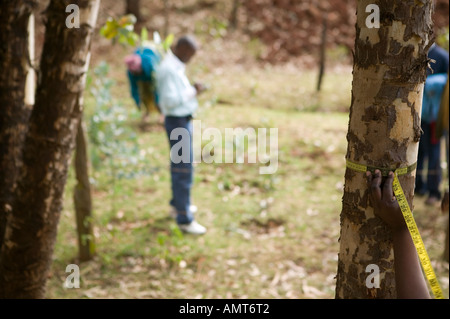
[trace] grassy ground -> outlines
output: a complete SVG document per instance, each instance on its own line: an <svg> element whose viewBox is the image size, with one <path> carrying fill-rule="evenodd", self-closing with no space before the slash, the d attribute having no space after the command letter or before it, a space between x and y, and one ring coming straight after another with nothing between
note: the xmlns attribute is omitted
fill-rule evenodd
<svg viewBox="0 0 450 319"><path fill-rule="evenodd" d="M61 218L51 277L48 284L48 298L333 298L337 265L339 222L345 162L346 140L351 84L351 68L338 68L327 73L321 94L314 93L316 74L312 71L302 71L286 67L246 68L235 67L212 69L196 61L190 69L192 77L212 84L212 89L201 98L202 106L198 115L203 127L217 127L223 133L225 128L274 127L279 129L279 169L275 175L259 175L259 164L198 164L196 170L193 201L199 208L196 219L210 230L204 237L182 235L168 215L169 190L168 149L165 131L156 123L139 130L139 117L128 97L127 84L120 68L113 68L111 74L117 81L116 97L123 100L131 114L128 125L138 132L140 146L154 171L151 175L116 182L114 192L106 168L93 171L94 219L97 255L93 261L81 264L81 289L63 289L67 264L76 263L77 250L75 220L72 201L74 178L71 171L66 190L65 205ZM417 199L415 212L418 224L446 296L448 296L448 263L441 261L446 218L437 208L425 209L422 199ZM92 110L93 99L87 97L87 110Z"/></svg>

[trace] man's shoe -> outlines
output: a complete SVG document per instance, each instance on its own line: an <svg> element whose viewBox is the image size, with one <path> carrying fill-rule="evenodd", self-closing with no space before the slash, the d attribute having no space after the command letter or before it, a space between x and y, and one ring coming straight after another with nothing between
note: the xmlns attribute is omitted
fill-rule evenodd
<svg viewBox="0 0 450 319"><path fill-rule="evenodd" d="M170 213L170 217L174 219L176 219L177 215L177 212L175 208L173 207L172 206ZM193 205L191 205L190 208L191 213L194 214L196 213L198 209L197 206Z"/></svg>
<svg viewBox="0 0 450 319"><path fill-rule="evenodd" d="M197 235L202 235L206 233L206 228L195 221L194 221L189 224L184 225L178 225L181 230L186 233Z"/></svg>

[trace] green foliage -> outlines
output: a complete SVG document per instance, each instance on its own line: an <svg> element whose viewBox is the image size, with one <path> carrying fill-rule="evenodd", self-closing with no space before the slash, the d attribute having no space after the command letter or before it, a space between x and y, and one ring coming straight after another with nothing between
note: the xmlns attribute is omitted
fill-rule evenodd
<svg viewBox="0 0 450 319"><path fill-rule="evenodd" d="M148 31L144 28L141 33L141 44L140 42L141 47L151 47L157 51L160 55L162 57L164 57L170 49L175 39L175 38L174 34L169 34L164 41L162 41L158 32L155 32L154 35L153 39L151 42L148 38Z"/></svg>
<svg viewBox="0 0 450 319"><path fill-rule="evenodd" d="M164 41L160 42L159 33L157 39L150 40L147 28L142 28L140 36L134 32L134 26L137 20L135 16L130 14L117 19L110 16L100 31L100 34L108 40L112 40L113 44L117 42L125 46L130 46L134 47L137 46L142 47L149 44L157 49L162 56L169 50L175 39L174 34L169 34Z"/></svg>
<svg viewBox="0 0 450 319"><path fill-rule="evenodd" d="M195 26L195 32L199 34L207 34L215 38L222 38L226 36L228 27L228 21L224 19L217 19L219 18L212 16L214 17L210 17L205 21L198 21Z"/></svg>
<svg viewBox="0 0 450 319"><path fill-rule="evenodd" d="M177 250L185 245L186 245L186 241L179 227L172 224L170 227L170 235L165 232L159 232L157 235L157 240L159 247L155 252L160 258L166 261L170 264L178 264L183 258L183 254L180 254Z"/></svg>
<svg viewBox="0 0 450 319"><path fill-rule="evenodd" d="M95 101L93 114L88 121L88 134L91 146L91 157L94 169L99 170L107 167L111 180L112 190L114 195L121 185L116 185L116 181L122 179L130 179L151 174L153 170L146 159L144 155L140 150L137 135L128 124L129 118L127 109L118 101L112 97L112 90L115 84L113 80L108 77L109 67L107 63L103 62L93 71L94 76L90 76L88 89Z"/></svg>
<svg viewBox="0 0 450 319"><path fill-rule="evenodd" d="M259 38L254 37L251 40L247 45L247 49L249 53L250 54L256 59L260 59L262 56L264 52L264 45Z"/></svg>
<svg viewBox="0 0 450 319"><path fill-rule="evenodd" d="M170 48L173 43L175 38L174 39L174 34L169 34L166 38L163 43L163 48L166 53Z"/></svg>
<svg viewBox="0 0 450 319"><path fill-rule="evenodd" d="M95 168L100 168L107 162L115 168L116 178L133 178L141 175L147 170L135 170L140 165L145 166L148 164L145 159L141 154L136 133L128 124L129 117L127 109L118 101L113 98L111 91L115 84L114 80L107 77L109 70L109 65L103 61L94 71L93 83L89 89L95 100L95 108L92 116L89 120L89 138L93 147L92 152L93 163Z"/></svg>
<svg viewBox="0 0 450 319"><path fill-rule="evenodd" d="M149 40L148 33L148 32L147 28L143 27L145 28L142 28L141 33L141 43L143 43Z"/></svg>
<svg viewBox="0 0 450 319"><path fill-rule="evenodd" d="M208 23L209 27L209 31L210 35L216 38L221 38L225 36L227 34L228 22L227 20L220 20L215 17L211 17Z"/></svg>
<svg viewBox="0 0 450 319"><path fill-rule="evenodd" d="M436 43L440 46L449 51L449 28L448 27L441 29L438 33L438 34L436 38Z"/></svg>
<svg viewBox="0 0 450 319"><path fill-rule="evenodd" d="M326 53L326 57L327 61L335 63L340 63L338 62L346 61L351 54L351 53L347 47L343 45L336 45L330 48L327 48Z"/></svg>
<svg viewBox="0 0 450 319"><path fill-rule="evenodd" d="M109 17L104 26L100 29L100 34L106 38L111 40L115 43L116 41L123 45L128 45L135 46L139 40L139 36L134 32L134 25L137 20L135 16L131 14L122 17L118 20L112 17Z"/></svg>

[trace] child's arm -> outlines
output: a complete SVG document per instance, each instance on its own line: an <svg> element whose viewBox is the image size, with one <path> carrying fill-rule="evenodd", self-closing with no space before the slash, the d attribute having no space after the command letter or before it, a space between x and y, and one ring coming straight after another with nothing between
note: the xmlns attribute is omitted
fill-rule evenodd
<svg viewBox="0 0 450 319"><path fill-rule="evenodd" d="M394 196L392 188L394 177L394 173L391 172L384 182L383 188L381 188L382 178L380 170L376 170L374 175L367 171L367 178L370 196L374 209L374 213L382 219L392 230L393 236L394 261L397 296L400 299L429 299L430 296L425 279L423 275L416 250L398 203Z"/></svg>

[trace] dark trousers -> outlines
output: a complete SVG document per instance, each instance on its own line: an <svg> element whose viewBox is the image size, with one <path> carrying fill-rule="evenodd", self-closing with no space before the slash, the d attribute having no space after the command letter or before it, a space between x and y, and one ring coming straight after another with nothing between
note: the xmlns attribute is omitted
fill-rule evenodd
<svg viewBox="0 0 450 319"><path fill-rule="evenodd" d="M424 133L421 138L419 143L418 160L416 183L416 193L421 194L429 193L429 196L434 197L441 198L441 194L439 190L439 186L441 181L442 175L441 164L440 166L441 149L440 140L436 141L433 137L433 125L428 123L422 123L422 129ZM428 170L426 180L424 176L424 165L426 160L428 160Z"/></svg>
<svg viewBox="0 0 450 319"><path fill-rule="evenodd" d="M170 145L171 169L172 197L170 205L174 207L177 212L177 224L188 224L192 222L194 218L190 210L191 200L191 190L193 182L193 160L192 117L177 117L167 116L165 119L165 126Z"/></svg>

